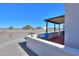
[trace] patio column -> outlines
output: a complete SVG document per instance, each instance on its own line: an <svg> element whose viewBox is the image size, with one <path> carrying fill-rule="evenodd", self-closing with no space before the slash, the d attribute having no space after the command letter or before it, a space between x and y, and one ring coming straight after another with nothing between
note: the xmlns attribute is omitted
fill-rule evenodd
<svg viewBox="0 0 79 59"><path fill-rule="evenodd" d="M54 25L54 33L55 31L56 28L55 27L55 22Z"/></svg>
<svg viewBox="0 0 79 59"><path fill-rule="evenodd" d="M46 33L48 33L48 22L46 20Z"/></svg>
<svg viewBox="0 0 79 59"><path fill-rule="evenodd" d="M60 37L60 23L59 26L59 30L58 34Z"/></svg>
<svg viewBox="0 0 79 59"><path fill-rule="evenodd" d="M59 33L60 31L60 23L59 25Z"/></svg>
<svg viewBox="0 0 79 59"><path fill-rule="evenodd" d="M46 20L46 37L47 41L49 36L48 35L48 22Z"/></svg>
<svg viewBox="0 0 79 59"><path fill-rule="evenodd" d="M65 31L65 27L63 23L63 31Z"/></svg>

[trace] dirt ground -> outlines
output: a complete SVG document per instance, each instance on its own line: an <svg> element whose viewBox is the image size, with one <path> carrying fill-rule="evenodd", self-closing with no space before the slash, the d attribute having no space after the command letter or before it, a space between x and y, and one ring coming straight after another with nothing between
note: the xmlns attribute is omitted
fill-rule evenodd
<svg viewBox="0 0 79 59"><path fill-rule="evenodd" d="M8 29L0 29L0 56L29 56L29 52L30 52L30 55L36 55L30 51L26 46L26 40L24 39L28 34L33 33L33 34L41 34L41 33L45 33L45 30L44 29L32 29L32 30L23 30L23 29L12 29L12 30L8 30ZM53 32L52 28L51 30L48 31ZM29 51L29 52L28 52ZM27 52L28 52L28 53Z"/></svg>
<svg viewBox="0 0 79 59"><path fill-rule="evenodd" d="M28 50L25 45L26 45L26 43L25 44L23 42L26 42L26 40L24 39L29 33L40 34L40 33L44 33L44 31L43 30L22 30L22 29L17 29L16 31L14 28L13 30L0 30L0 56L29 56L29 54L27 53L29 51L31 54L30 55L32 55L33 53ZM24 49L22 47L24 47ZM26 51L23 50L26 50ZM19 44L19 43L21 43ZM20 45L20 44L22 44ZM22 46L21 45L22 45ZM24 47L25 46L25 47ZM27 52L26 51L27 51Z"/></svg>

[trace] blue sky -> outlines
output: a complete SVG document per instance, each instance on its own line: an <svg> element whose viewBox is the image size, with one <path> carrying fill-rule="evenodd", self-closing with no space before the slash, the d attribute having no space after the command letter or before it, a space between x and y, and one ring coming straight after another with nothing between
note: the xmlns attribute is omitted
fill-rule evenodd
<svg viewBox="0 0 79 59"><path fill-rule="evenodd" d="M39 4L41 3L37 4L39 3L35 4L34 3L26 4L28 3L22 4L18 3L20 4L0 4L0 28L5 28L10 26L17 27L19 28L20 26L20 28L24 26L29 24L30 25L31 25L35 27L40 26L44 27L45 25L44 19L49 18L51 18L57 16L65 14L64 13L64 4L60 3L62 4L58 3L60 4L56 3L58 4L54 3L49 4L51 3L47 4L43 3ZM53 27L53 24L49 24L49 27Z"/></svg>

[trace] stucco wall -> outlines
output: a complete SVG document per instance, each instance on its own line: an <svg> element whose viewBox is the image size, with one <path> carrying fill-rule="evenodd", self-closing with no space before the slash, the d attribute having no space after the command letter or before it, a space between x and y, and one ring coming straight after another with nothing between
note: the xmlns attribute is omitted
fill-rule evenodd
<svg viewBox="0 0 79 59"><path fill-rule="evenodd" d="M44 40L34 37L27 37L27 44L26 44L28 48L29 48L38 55L41 56L66 56L73 55L64 51L64 46L59 44L57 44L53 42L51 42Z"/></svg>
<svg viewBox="0 0 79 59"><path fill-rule="evenodd" d="M79 4L65 4L65 45L70 47L79 49Z"/></svg>

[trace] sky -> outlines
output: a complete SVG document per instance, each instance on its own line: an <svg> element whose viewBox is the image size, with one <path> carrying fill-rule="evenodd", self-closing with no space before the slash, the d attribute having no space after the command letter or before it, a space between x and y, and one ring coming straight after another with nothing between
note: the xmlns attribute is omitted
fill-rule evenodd
<svg viewBox="0 0 79 59"><path fill-rule="evenodd" d="M55 17L60 15L64 15L64 4L62 3L56 3L58 4L54 3L16 3L18 4L11 3L7 4L9 3L3 4L0 3L0 28L6 28L12 26L16 28L20 28L26 25L32 25L33 27L37 27L42 26L40 27L45 27L45 24L44 19ZM53 27L53 24L49 24L49 27Z"/></svg>

